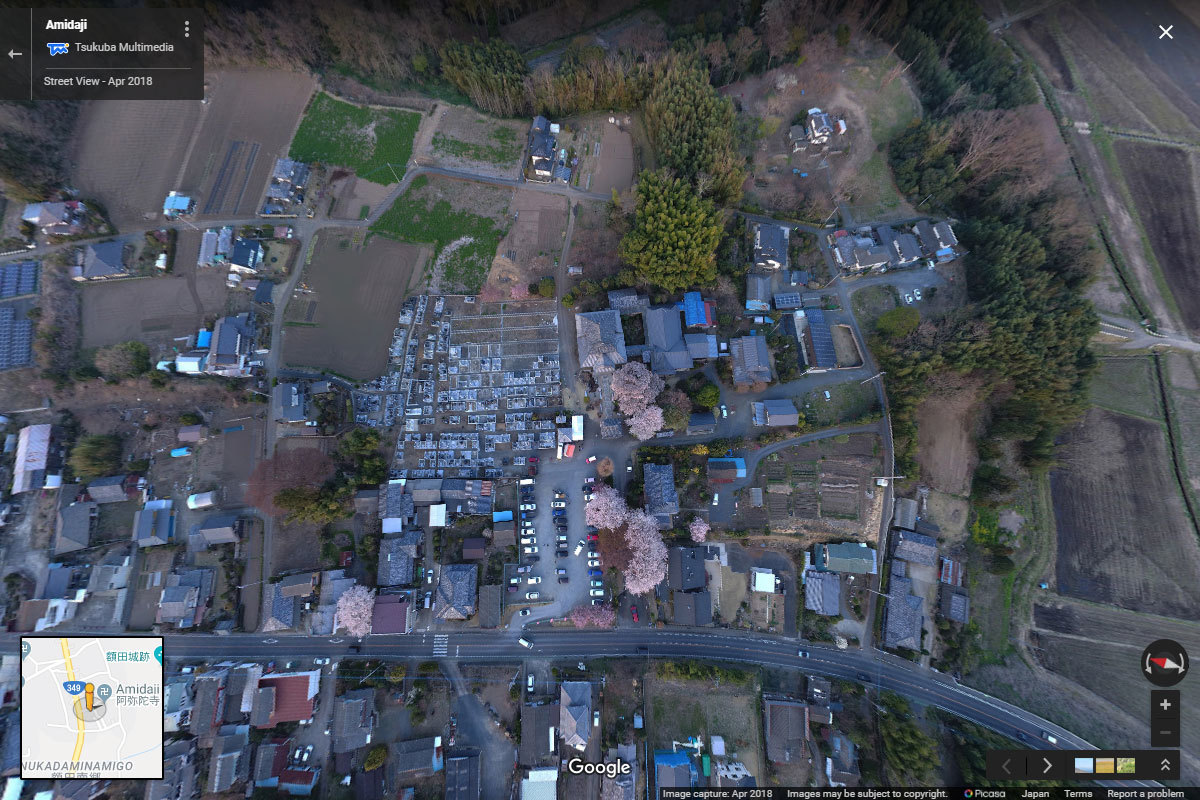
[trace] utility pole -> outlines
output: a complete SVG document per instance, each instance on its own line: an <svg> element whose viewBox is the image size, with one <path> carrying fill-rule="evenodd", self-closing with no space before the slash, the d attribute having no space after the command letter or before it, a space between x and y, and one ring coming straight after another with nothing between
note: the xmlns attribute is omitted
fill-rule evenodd
<svg viewBox="0 0 1200 800"><path fill-rule="evenodd" d="M881 377L886 374L886 371L880 371L874 375L862 381L860 381L860 385L863 385L869 382Z"/></svg>

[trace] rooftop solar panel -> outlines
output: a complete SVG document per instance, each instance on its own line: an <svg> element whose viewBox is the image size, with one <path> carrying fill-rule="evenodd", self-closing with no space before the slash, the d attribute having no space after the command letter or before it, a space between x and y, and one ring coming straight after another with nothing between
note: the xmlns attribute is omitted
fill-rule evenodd
<svg viewBox="0 0 1200 800"><path fill-rule="evenodd" d="M805 311L809 324L816 366L823 368L832 368L837 366L836 352L833 345L832 334L827 321L824 316L823 310L810 308Z"/></svg>

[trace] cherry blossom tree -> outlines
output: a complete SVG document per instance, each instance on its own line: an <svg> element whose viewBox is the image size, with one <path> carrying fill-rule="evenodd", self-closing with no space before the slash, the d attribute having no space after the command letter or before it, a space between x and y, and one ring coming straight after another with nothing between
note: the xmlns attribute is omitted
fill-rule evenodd
<svg viewBox="0 0 1200 800"><path fill-rule="evenodd" d="M664 427L664 414L663 409L656 405L651 405L644 408L632 416L628 421L630 432L640 441L645 441L654 437L654 435Z"/></svg>
<svg viewBox="0 0 1200 800"><path fill-rule="evenodd" d="M587 524L598 528L616 530L624 524L630 512L623 497L614 489L605 484L597 484L594 491L592 500L588 501L585 510L585 517Z"/></svg>
<svg viewBox="0 0 1200 800"><path fill-rule="evenodd" d="M710 531L709 523L701 517L697 517L689 524L689 531L692 541L697 542L702 542L706 541L707 535Z"/></svg>
<svg viewBox="0 0 1200 800"><path fill-rule="evenodd" d="M589 603L577 606L569 612L568 618L576 628L592 627L609 628L614 627L616 620L616 613L613 605L608 603L600 605L593 605Z"/></svg>
<svg viewBox="0 0 1200 800"><path fill-rule="evenodd" d="M613 397L626 417L631 417L651 404L664 388L664 382L655 375L641 361L630 361L613 372L611 382Z"/></svg>
<svg viewBox="0 0 1200 800"><path fill-rule="evenodd" d="M357 584L341 594L336 605L336 628L346 628L350 635L356 637L362 637L371 633L372 618L375 596L375 591Z"/></svg>
<svg viewBox="0 0 1200 800"><path fill-rule="evenodd" d="M668 552L654 518L643 510L629 512L626 524L626 538L633 555L625 574L626 589L633 594L643 594L650 591L666 577Z"/></svg>

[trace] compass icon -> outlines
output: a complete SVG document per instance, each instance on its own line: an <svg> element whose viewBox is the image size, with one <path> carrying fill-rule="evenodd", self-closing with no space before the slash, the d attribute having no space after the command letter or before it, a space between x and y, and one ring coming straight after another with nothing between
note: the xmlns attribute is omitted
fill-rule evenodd
<svg viewBox="0 0 1200 800"><path fill-rule="evenodd" d="M1141 670L1147 680L1160 687L1168 687L1176 685L1186 676L1189 666L1189 659L1186 650L1177 642L1167 639L1161 639L1151 643L1142 653Z"/></svg>

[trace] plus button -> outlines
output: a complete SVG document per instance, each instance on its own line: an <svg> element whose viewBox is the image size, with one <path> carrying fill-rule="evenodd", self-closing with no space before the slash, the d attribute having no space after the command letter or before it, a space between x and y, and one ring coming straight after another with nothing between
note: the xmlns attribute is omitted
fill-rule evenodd
<svg viewBox="0 0 1200 800"><path fill-rule="evenodd" d="M1164 712L1168 711L1172 706L1171 702L1165 698L1159 703Z"/></svg>

